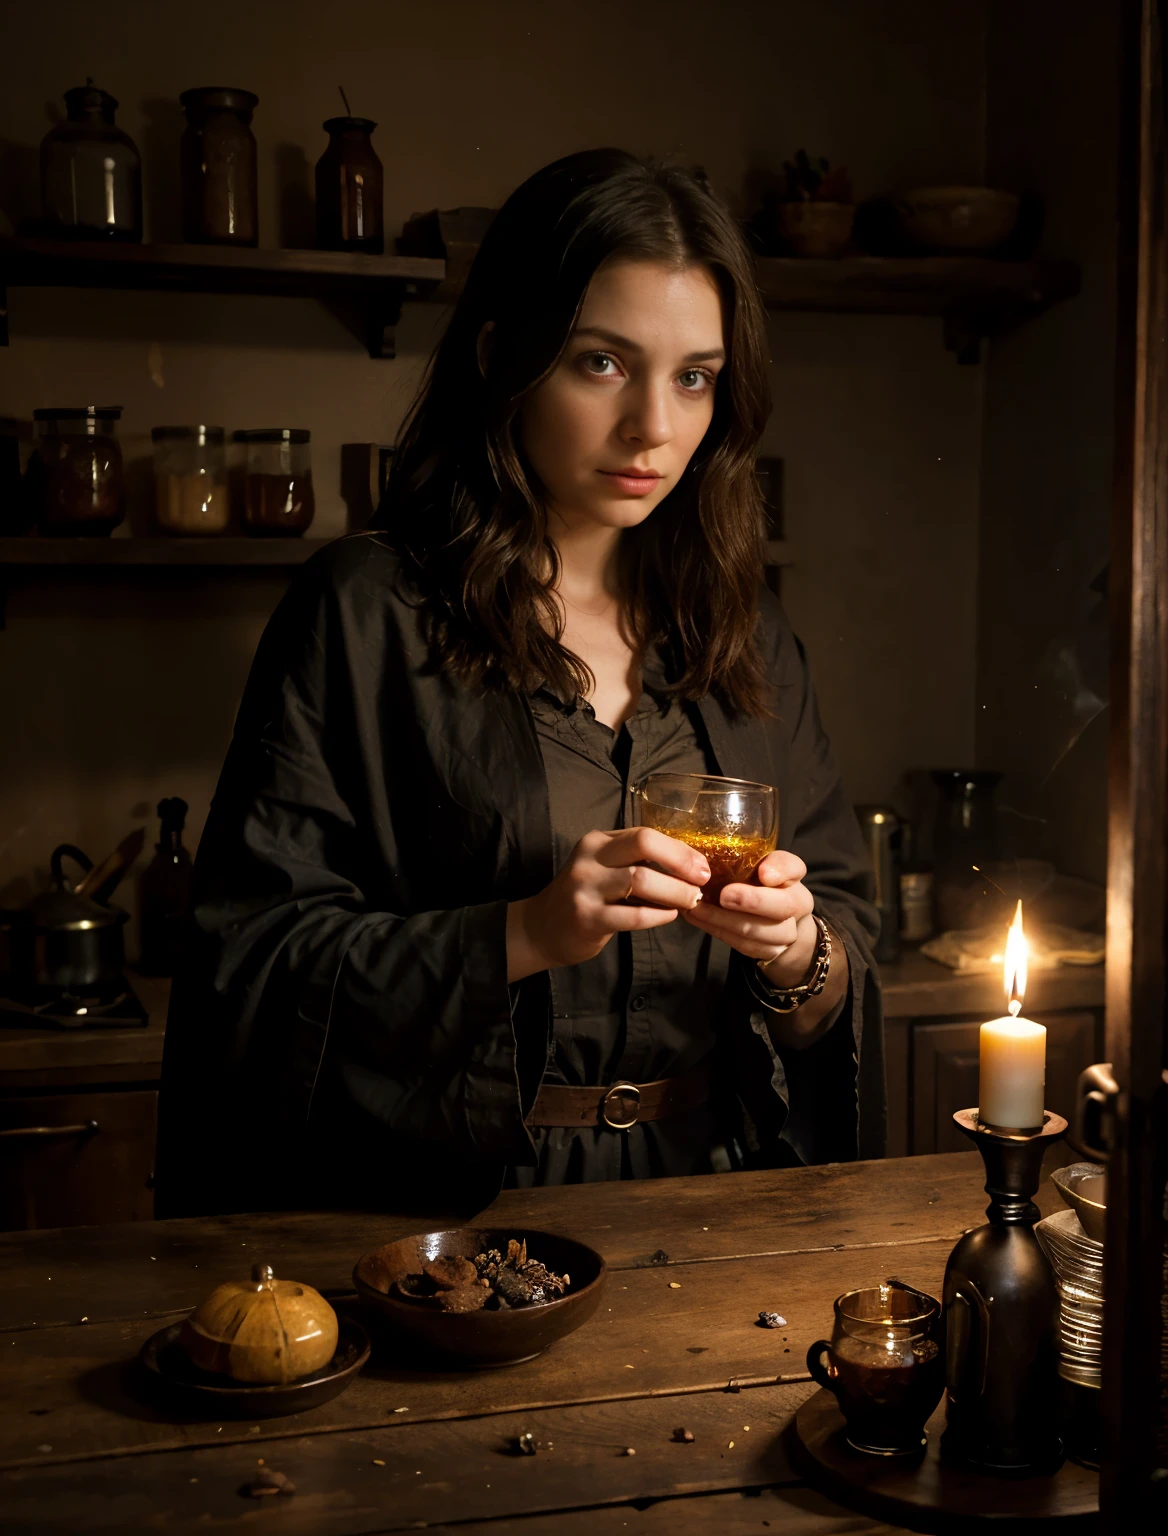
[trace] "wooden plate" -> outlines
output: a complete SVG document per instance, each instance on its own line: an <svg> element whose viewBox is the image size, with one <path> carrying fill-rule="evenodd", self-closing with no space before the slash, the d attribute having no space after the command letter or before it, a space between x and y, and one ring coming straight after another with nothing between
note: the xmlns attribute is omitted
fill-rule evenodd
<svg viewBox="0 0 1168 1536"><path fill-rule="evenodd" d="M927 1424L928 1444L922 1456L886 1458L859 1453L846 1443L843 1418L834 1395L822 1388L801 1406L794 1422L796 1457L811 1481L837 1501L869 1515L921 1531L963 1536L996 1531L1047 1533L1094 1530L1098 1513L1098 1474L1068 1461L1053 1475L1002 1477L950 1464L940 1457L940 1439L945 1426L944 1401Z"/></svg>
<svg viewBox="0 0 1168 1536"><path fill-rule="evenodd" d="M340 1316L337 1348L331 1361L308 1376L287 1384L246 1384L200 1370L192 1364L178 1342L182 1326L181 1320L158 1331L145 1342L139 1354L140 1363L166 1401L209 1418L263 1418L302 1412L330 1400L346 1389L368 1361L372 1345L363 1327L356 1321Z"/></svg>

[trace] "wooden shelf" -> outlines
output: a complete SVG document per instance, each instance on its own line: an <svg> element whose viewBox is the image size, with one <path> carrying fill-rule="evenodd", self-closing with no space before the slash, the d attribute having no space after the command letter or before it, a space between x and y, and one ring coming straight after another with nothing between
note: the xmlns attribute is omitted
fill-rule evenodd
<svg viewBox="0 0 1168 1536"><path fill-rule="evenodd" d="M1080 291L1080 272L1076 262L1061 260L1011 262L982 258L944 257L859 257L834 260L761 257L757 259L758 282L767 307L779 311L919 315L941 316L945 321L945 341L962 362L977 362L981 337L1032 316Z"/></svg>
<svg viewBox="0 0 1168 1536"><path fill-rule="evenodd" d="M32 536L0 539L0 570L53 568L216 567L280 568L298 565L332 541L318 538L280 537L167 538L153 537L56 538Z"/></svg>
<svg viewBox="0 0 1168 1536"><path fill-rule="evenodd" d="M34 286L311 297L327 303L349 304L361 312L360 335L373 357L393 356L392 332L405 297L425 297L445 276L445 262L434 258L360 255L333 251L236 248L225 246L113 244L17 237L0 239L0 299L7 287ZM0 345L7 344L6 322L0 333Z"/></svg>

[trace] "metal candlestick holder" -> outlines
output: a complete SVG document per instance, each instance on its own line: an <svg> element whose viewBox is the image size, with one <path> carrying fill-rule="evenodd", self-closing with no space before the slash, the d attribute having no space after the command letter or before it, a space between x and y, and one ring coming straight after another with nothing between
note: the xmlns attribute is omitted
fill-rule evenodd
<svg viewBox="0 0 1168 1536"><path fill-rule="evenodd" d="M953 1115L958 1128L974 1142L985 1163L988 1223L964 1234L952 1251L946 1269L943 1296L947 1358L947 1426L941 1442L942 1455L979 1469L1005 1474L1048 1472L1058 1467L1064 1451L1057 1429L1058 1390L1056 1336L1058 1302L1054 1276L1032 1230L1042 1214L1032 1200L1039 1186L1044 1153L1068 1129L1065 1119L1046 1111L1041 1129L1020 1132L982 1125L975 1108Z"/></svg>

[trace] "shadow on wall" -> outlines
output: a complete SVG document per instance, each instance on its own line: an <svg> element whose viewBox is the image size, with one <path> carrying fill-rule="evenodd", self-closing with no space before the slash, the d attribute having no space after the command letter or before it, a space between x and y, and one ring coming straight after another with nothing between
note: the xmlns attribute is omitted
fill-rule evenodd
<svg viewBox="0 0 1168 1536"><path fill-rule="evenodd" d="M21 225L38 217L40 208L39 171L39 150L35 146L0 138L0 211L7 219L12 229L4 228L3 233L15 232Z"/></svg>
<svg viewBox="0 0 1168 1536"><path fill-rule="evenodd" d="M315 203L312 172L303 147L292 143L283 143L276 146L275 160L279 190L279 226L281 246L288 249L314 249L316 244Z"/></svg>
<svg viewBox="0 0 1168 1536"><path fill-rule="evenodd" d="M150 98L142 102L143 125L138 139L143 163L143 198L146 223L145 240L154 243L179 243L182 239L180 158L180 140L185 124L185 116L178 102L172 99Z"/></svg>

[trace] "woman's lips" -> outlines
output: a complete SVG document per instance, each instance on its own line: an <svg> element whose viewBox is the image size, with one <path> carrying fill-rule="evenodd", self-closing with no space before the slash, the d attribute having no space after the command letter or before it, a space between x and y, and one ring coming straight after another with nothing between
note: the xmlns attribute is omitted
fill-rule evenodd
<svg viewBox="0 0 1168 1536"><path fill-rule="evenodd" d="M616 488L628 495L643 496L654 490L662 477L655 473L641 473L634 471L600 471Z"/></svg>

